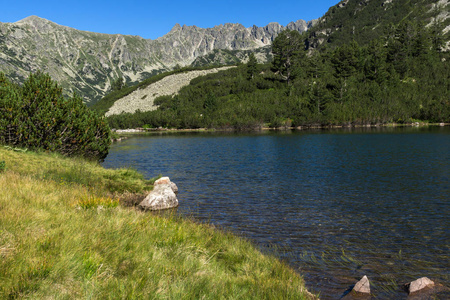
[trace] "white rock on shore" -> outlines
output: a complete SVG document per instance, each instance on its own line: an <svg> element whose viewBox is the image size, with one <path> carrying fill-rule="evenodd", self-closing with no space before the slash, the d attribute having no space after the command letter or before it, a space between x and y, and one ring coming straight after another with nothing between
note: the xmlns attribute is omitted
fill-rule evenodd
<svg viewBox="0 0 450 300"><path fill-rule="evenodd" d="M153 190L149 193L145 199L139 204L139 207L145 210L159 210L177 207L178 205L178 200L176 195L178 191L176 184L170 181L169 177L163 177L155 181Z"/></svg>
<svg viewBox="0 0 450 300"><path fill-rule="evenodd" d="M142 132L142 130L138 129L118 129L114 131L117 133L127 133Z"/></svg>

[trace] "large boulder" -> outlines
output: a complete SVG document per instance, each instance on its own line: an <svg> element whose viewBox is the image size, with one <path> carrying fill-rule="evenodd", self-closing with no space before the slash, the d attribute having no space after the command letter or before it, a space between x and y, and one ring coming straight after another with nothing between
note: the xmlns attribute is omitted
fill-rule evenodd
<svg viewBox="0 0 450 300"><path fill-rule="evenodd" d="M178 190L177 186L172 182L170 181L169 177L163 177L155 181L153 190L149 193L145 199L139 204L139 207L145 210L159 210L173 208L178 206L178 200L176 194Z"/></svg>

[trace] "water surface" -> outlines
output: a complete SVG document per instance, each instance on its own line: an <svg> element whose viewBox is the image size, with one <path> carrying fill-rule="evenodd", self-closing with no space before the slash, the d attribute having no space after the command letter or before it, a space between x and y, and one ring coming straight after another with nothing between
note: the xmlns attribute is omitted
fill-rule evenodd
<svg viewBox="0 0 450 300"><path fill-rule="evenodd" d="M450 128L422 128L270 132L247 134L213 133L168 134L137 136L113 145L104 163L105 167L133 167L141 171L149 178L160 174L170 177L180 188L178 213L220 226L252 240L264 251L275 253L303 275L309 290L320 293L322 299L339 299L347 289L365 274L370 278L375 299L407 299L400 285L424 276L448 286L450 265L449 259L450 247L449 220Z"/></svg>

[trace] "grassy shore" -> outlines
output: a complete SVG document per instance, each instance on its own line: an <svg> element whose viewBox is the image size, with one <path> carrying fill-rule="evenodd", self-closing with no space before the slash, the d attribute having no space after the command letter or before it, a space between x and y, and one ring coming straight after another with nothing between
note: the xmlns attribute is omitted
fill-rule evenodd
<svg viewBox="0 0 450 300"><path fill-rule="evenodd" d="M0 147L0 162L5 161L0 171L0 299L17 298L41 299L45 298L60 299L230 299L314 299L306 290L302 278L290 268L273 257L261 254L250 242L214 228L177 217L161 217L154 214L145 213L120 205L121 198L151 190L153 181L147 181L136 171L127 169L107 170L97 164L78 159L71 159L52 154L24 152Z"/></svg>

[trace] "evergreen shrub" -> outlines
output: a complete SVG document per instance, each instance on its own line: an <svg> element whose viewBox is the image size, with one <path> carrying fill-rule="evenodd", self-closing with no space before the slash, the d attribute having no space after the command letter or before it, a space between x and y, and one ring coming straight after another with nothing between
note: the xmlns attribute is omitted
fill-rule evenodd
<svg viewBox="0 0 450 300"><path fill-rule="evenodd" d="M4 74L0 73L0 143L33 149L42 149L47 151L56 152L69 156L82 156L87 158L100 160L106 157L111 140L109 127L104 119L86 107L79 96L75 94L68 98L64 97L61 89L56 82L52 80L48 74L38 72L35 74L31 74L22 86L17 86L8 81Z"/></svg>

